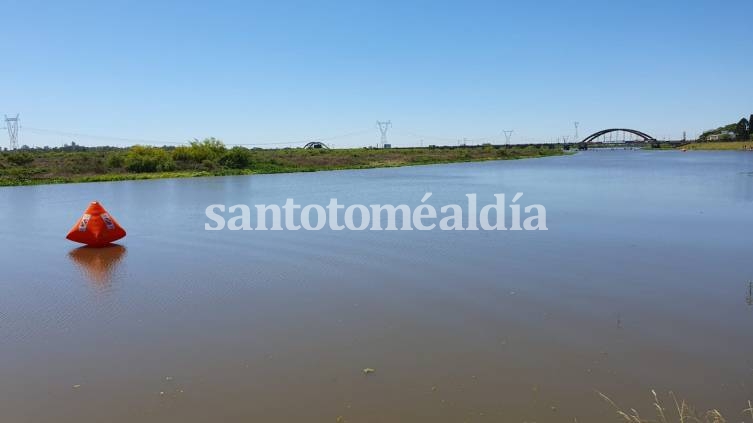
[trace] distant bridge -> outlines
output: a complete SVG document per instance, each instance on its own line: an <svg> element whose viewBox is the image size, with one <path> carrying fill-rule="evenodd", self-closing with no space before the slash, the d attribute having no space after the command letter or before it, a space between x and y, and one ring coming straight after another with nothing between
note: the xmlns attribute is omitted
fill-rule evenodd
<svg viewBox="0 0 753 423"><path fill-rule="evenodd" d="M603 137L606 142L613 142L620 143L619 134L623 134L622 143L627 141L626 135L629 134L635 135L641 138L643 143L644 142L658 141L655 138L643 132L637 130L624 128L612 128L595 132L582 140L580 144L588 143ZM606 141L606 137L609 133L609 141ZM632 139L629 141L637 141Z"/></svg>
<svg viewBox="0 0 753 423"><path fill-rule="evenodd" d="M329 145L328 147L325 143L318 141L311 141L313 142L309 142L303 147L306 149L329 149Z"/></svg>
<svg viewBox="0 0 753 423"><path fill-rule="evenodd" d="M641 147L648 144L668 144L675 147L689 143L685 140L668 140L660 141L645 132L626 128L611 128L595 132L576 144L577 148L583 150L587 150L591 144L592 147L601 146L620 146L627 147L634 146Z"/></svg>

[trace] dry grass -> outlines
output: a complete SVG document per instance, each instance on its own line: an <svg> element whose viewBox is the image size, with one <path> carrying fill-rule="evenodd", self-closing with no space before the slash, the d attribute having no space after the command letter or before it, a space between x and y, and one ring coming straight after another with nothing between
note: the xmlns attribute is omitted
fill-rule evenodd
<svg viewBox="0 0 753 423"><path fill-rule="evenodd" d="M717 142L699 142L683 145L677 148L689 150L749 150L753 149L753 141L721 141Z"/></svg>
<svg viewBox="0 0 753 423"><path fill-rule="evenodd" d="M656 411L656 419L645 419L633 408L626 410L620 407L612 400L601 392L597 393L614 408L618 416L626 423L648 423L652 422L667 423L725 423L727 421L720 411L715 409L709 410L703 413L699 413L695 410L683 400L679 401L673 392L668 392L672 402L668 410L659 398L656 392L652 389L653 403L653 407ZM746 418L749 417L751 422L753 422L753 405L748 400L748 407L742 411Z"/></svg>

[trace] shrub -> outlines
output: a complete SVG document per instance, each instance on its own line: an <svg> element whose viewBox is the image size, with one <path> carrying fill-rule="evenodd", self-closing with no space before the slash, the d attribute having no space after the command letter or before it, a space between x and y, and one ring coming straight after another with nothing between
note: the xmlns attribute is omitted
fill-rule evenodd
<svg viewBox="0 0 753 423"><path fill-rule="evenodd" d="M32 154L23 152L14 152L6 155L8 162L17 166L24 166L29 164L33 162L34 158Z"/></svg>
<svg viewBox="0 0 753 423"><path fill-rule="evenodd" d="M120 152L114 152L107 155L106 160L106 166L111 169L119 169L123 167L125 162L126 155Z"/></svg>
<svg viewBox="0 0 753 423"><path fill-rule="evenodd" d="M66 154L61 164L62 166L61 171L67 173L79 174L90 173L103 173L105 170L105 161L104 157L100 155L96 155L80 151L77 151Z"/></svg>
<svg viewBox="0 0 753 423"><path fill-rule="evenodd" d="M175 148L172 152L172 156L173 160L178 161L183 161L187 162L189 161L193 161L193 158L190 147L180 146Z"/></svg>
<svg viewBox="0 0 753 423"><path fill-rule="evenodd" d="M226 151L225 145L221 141L211 137L212 138L207 138L201 141L195 140L190 143L190 153L193 160L198 163L204 162L205 160L218 161Z"/></svg>
<svg viewBox="0 0 753 423"><path fill-rule="evenodd" d="M250 153L247 148L236 146L231 149L224 154L220 160L220 164L226 167L234 169L240 169L247 168L251 162Z"/></svg>
<svg viewBox="0 0 753 423"><path fill-rule="evenodd" d="M168 171L174 169L174 164L170 155L164 150L160 148L141 146L137 145L129 149L125 157L124 162L125 166L128 171L140 173L147 172Z"/></svg>
<svg viewBox="0 0 753 423"><path fill-rule="evenodd" d="M173 150L172 155L173 160L177 161L204 165L206 161L214 162L214 167L227 151L222 141L212 138L207 138L200 141L196 139L190 142L190 146L183 146L177 147Z"/></svg>
<svg viewBox="0 0 753 423"><path fill-rule="evenodd" d="M206 159L207 160L203 160L201 164L201 168L204 170L211 171L216 170L218 166L217 162L212 160Z"/></svg>

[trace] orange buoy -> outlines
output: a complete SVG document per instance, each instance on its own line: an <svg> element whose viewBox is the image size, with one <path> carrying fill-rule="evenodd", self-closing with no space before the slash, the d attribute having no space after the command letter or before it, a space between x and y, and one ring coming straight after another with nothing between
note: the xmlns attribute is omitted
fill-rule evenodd
<svg viewBox="0 0 753 423"><path fill-rule="evenodd" d="M96 201L91 203L84 213L67 235L66 238L72 241L82 243L94 247L103 247L126 236L126 232L104 208Z"/></svg>

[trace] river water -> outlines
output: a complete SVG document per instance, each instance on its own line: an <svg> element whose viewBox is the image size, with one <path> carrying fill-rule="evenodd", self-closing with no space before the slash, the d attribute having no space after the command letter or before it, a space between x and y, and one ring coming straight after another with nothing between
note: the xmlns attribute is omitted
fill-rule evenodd
<svg viewBox="0 0 753 423"><path fill-rule="evenodd" d="M699 409L720 408L734 421L753 394L753 309L749 281L753 282L753 153L737 152L588 151L569 157L331 172L0 188L0 422L116 422L293 421L350 422L603 421L615 418L614 409L596 394L602 391L621 405L651 415L651 388L663 395L672 390ZM465 204L465 193L477 193L480 203L493 202L493 193L525 193L520 203L546 206L548 231L377 232L373 231L203 231L209 204L283 204L288 197L300 204L325 204L334 196L342 204L418 204L425 192L432 192L431 205ZM90 201L99 199L130 233L117 247L101 250L80 249L63 238Z"/></svg>

